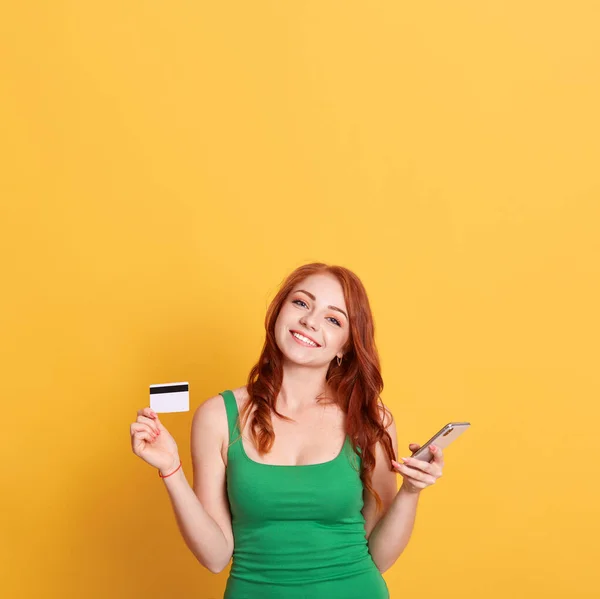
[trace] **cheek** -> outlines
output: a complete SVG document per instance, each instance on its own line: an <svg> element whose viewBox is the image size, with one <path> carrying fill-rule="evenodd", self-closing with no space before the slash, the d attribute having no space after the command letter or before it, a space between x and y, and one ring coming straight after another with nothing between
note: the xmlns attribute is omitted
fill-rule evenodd
<svg viewBox="0 0 600 599"><path fill-rule="evenodd" d="M291 316L288 309L282 308L279 314L275 324L275 336L281 338L285 335L286 331L290 324L290 320Z"/></svg>
<svg viewBox="0 0 600 599"><path fill-rule="evenodd" d="M337 330L330 330L328 337L328 345L336 348L336 351L344 347L348 340L349 334L347 330L343 329L339 329Z"/></svg>
<svg viewBox="0 0 600 599"><path fill-rule="evenodd" d="M276 321L275 327L278 329L285 327L290 318L289 311L286 307L285 307L281 309Z"/></svg>

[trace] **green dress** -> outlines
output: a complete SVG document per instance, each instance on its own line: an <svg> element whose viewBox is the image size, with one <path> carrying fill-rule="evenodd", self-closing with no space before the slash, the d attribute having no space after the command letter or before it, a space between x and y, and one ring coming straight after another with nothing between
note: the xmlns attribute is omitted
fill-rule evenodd
<svg viewBox="0 0 600 599"><path fill-rule="evenodd" d="M361 510L363 506L363 486L359 476L360 456L354 453L348 435L337 458L321 464L292 466L262 464L251 459L245 452L239 431L237 403L231 390L222 394L227 412L230 441L226 476L234 539L233 560L223 599L390 599L387 585L369 553Z"/></svg>

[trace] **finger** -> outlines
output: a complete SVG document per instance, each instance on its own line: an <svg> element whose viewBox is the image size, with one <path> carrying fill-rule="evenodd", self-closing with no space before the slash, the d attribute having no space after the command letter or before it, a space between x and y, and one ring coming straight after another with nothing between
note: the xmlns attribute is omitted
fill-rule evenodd
<svg viewBox="0 0 600 599"><path fill-rule="evenodd" d="M160 430L158 425L155 420L145 416L139 415L137 419L138 422L141 422L147 424L155 433L160 434Z"/></svg>
<svg viewBox="0 0 600 599"><path fill-rule="evenodd" d="M153 411L152 412L152 416L153 420L156 424L159 430L164 431L162 430L166 430L161 421L157 413Z"/></svg>
<svg viewBox="0 0 600 599"><path fill-rule="evenodd" d="M136 431L133 436L134 440L144 440L149 442L152 443L154 439L150 433L146 431Z"/></svg>
<svg viewBox="0 0 600 599"><path fill-rule="evenodd" d="M152 438L150 433L146 431L136 431L131 438L132 449L138 456L144 448L147 443L152 443Z"/></svg>
<svg viewBox="0 0 600 599"><path fill-rule="evenodd" d="M156 412L149 407L145 407L137 411L137 415L140 416L144 416L153 419L158 419Z"/></svg>
<svg viewBox="0 0 600 599"><path fill-rule="evenodd" d="M437 446L433 445L432 444L429 448L433 456L434 461L440 468L444 465L444 461L442 449Z"/></svg>
<svg viewBox="0 0 600 599"><path fill-rule="evenodd" d="M414 458L406 457L401 458L406 464L415 469L421 470L427 473L432 473L432 467L430 463L425 461Z"/></svg>
<svg viewBox="0 0 600 599"><path fill-rule="evenodd" d="M410 450L414 452L414 451L418 450L421 446L419 444L415 443L410 443L408 447L409 447Z"/></svg>
<svg viewBox="0 0 600 599"><path fill-rule="evenodd" d="M409 466L406 464L402 463L398 465L398 471L407 476L420 480L422 476L425 476L425 473Z"/></svg>
<svg viewBox="0 0 600 599"><path fill-rule="evenodd" d="M404 481L408 481L409 485L417 489L421 490L425 489L428 485L424 483L417 481L412 480L408 478L405 478Z"/></svg>
<svg viewBox="0 0 600 599"><path fill-rule="evenodd" d="M149 425L140 422L136 422L131 424L130 428L130 432L132 436L139 432L145 432L149 434L151 441L154 441L158 435Z"/></svg>
<svg viewBox="0 0 600 599"><path fill-rule="evenodd" d="M392 461L392 465L395 470L401 473L406 476L417 476L419 471L403 463L399 463L393 460Z"/></svg>
<svg viewBox="0 0 600 599"><path fill-rule="evenodd" d="M412 476L418 477L422 475L425 476L428 472L426 468L423 468L423 465L428 466L428 464L419 460L413 460L409 458L401 458L404 460L404 464L399 465L403 467L400 472L404 472Z"/></svg>
<svg viewBox="0 0 600 599"><path fill-rule="evenodd" d="M419 470L416 470L404 464L398 464L397 470L402 474L408 478L409 478L411 483L415 480L416 481L420 481L429 484L434 484L437 479L433 476L427 474Z"/></svg>
<svg viewBox="0 0 600 599"><path fill-rule="evenodd" d="M160 431L166 430L159 418L158 414L153 410L149 406L137 411L138 416L143 416L147 417L151 419L156 423L157 427Z"/></svg>

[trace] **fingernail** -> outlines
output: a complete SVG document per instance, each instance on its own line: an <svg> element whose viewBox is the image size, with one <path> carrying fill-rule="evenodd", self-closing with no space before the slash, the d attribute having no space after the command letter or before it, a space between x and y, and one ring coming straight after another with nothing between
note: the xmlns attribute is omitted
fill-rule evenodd
<svg viewBox="0 0 600 599"><path fill-rule="evenodd" d="M435 445L430 445L430 450L434 452L438 449L437 448Z"/></svg>
<svg viewBox="0 0 600 599"><path fill-rule="evenodd" d="M402 457L401 459L406 462L410 461L412 459L408 457Z"/></svg>

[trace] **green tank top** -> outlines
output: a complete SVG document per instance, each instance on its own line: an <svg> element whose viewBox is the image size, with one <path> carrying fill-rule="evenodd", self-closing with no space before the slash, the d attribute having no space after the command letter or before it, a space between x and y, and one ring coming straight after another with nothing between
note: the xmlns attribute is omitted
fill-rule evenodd
<svg viewBox="0 0 600 599"><path fill-rule="evenodd" d="M223 599L389 599L388 589L368 550L363 518L363 486L360 477L361 457L355 453L347 435L341 452L332 460L318 464L293 466L264 464L252 460L245 452L240 433L238 409L234 394L229 390L221 393L225 404L229 429L228 462L226 476L234 539L233 560Z"/></svg>

